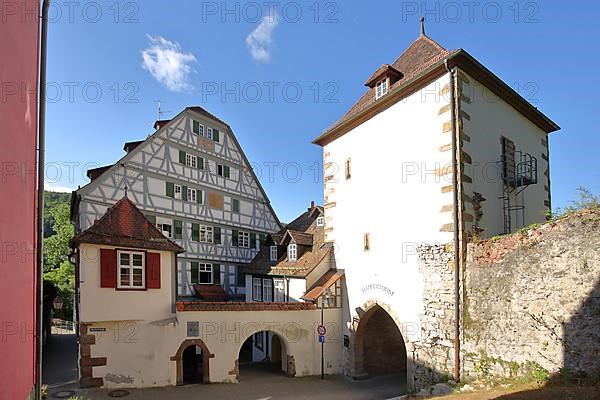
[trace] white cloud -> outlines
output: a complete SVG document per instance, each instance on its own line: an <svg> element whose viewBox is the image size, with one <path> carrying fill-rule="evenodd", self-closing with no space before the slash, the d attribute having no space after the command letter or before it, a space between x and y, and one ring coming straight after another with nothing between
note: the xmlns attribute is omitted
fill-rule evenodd
<svg viewBox="0 0 600 400"><path fill-rule="evenodd" d="M44 190L46 191L57 192L66 193L70 193L76 189L58 185L55 185L55 183L50 182L47 180L45 180L44 185Z"/></svg>
<svg viewBox="0 0 600 400"><path fill-rule="evenodd" d="M186 92L194 88L189 82L189 74L193 71L191 64L197 61L196 57L191 53L187 53L183 51L178 43L170 41L160 36L155 36L147 35L149 42L149 46L142 53L143 62L142 67L151 73L153 77L168 89L175 92Z"/></svg>
<svg viewBox="0 0 600 400"><path fill-rule="evenodd" d="M260 23L255 30L250 33L246 38L246 43L253 59L259 62L268 63L271 59L271 50L270 48L273 42L273 35L274 29L279 25L279 17L275 14L271 14L263 17Z"/></svg>

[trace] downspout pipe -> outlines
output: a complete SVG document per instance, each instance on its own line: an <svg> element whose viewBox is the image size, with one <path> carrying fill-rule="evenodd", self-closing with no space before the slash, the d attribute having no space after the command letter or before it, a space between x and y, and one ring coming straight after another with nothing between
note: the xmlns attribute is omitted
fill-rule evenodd
<svg viewBox="0 0 600 400"><path fill-rule="evenodd" d="M44 311L43 306L43 222L44 200L44 175L45 153L45 127L46 105L47 50L48 18L50 0L44 0L42 5L41 24L40 49L39 90L38 139L38 158L37 181L37 207L36 214L37 222L36 227L37 231L36 254L36 316L37 320L36 329L36 365L35 388L35 400L42 400L41 385L42 387L42 356L43 334L44 331L43 320Z"/></svg>
<svg viewBox="0 0 600 400"><path fill-rule="evenodd" d="M456 114L456 92L455 84L456 68L450 69L448 63L448 59L445 59L444 64L450 76L449 88L450 98L451 122L452 144L452 175L453 197L453 204L454 258L455 262L454 281L454 303L455 308L454 345L455 360L454 367L454 381L460 382L460 269L462 265L462 257L460 247L459 220L459 194L458 175L459 171L458 164L458 152Z"/></svg>

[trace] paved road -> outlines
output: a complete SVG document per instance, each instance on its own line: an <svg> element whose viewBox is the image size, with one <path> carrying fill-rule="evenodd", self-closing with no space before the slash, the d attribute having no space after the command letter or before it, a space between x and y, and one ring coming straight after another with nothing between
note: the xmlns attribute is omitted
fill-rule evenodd
<svg viewBox="0 0 600 400"><path fill-rule="evenodd" d="M383 377L362 381L352 381L340 376L329 376L322 382L318 377L298 378L287 378L283 376L265 372L260 369L253 368L242 370L239 384L222 384L200 385L137 390L130 390L130 395L124 398L131 400L189 400L193 399L230 400L321 400L367 400L388 399L399 395L401 391L397 377ZM109 400L108 390L88 390L85 394L90 400Z"/></svg>
<svg viewBox="0 0 600 400"><path fill-rule="evenodd" d="M43 383L48 385L50 395L59 391L69 389L78 388L77 349L77 343L75 334L67 335L51 335L44 347L44 351L42 361L43 365L42 378Z"/></svg>

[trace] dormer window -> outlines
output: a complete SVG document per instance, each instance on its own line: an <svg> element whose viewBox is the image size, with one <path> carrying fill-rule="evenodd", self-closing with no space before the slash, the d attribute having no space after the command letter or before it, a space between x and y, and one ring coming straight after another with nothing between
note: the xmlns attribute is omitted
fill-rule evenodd
<svg viewBox="0 0 600 400"><path fill-rule="evenodd" d="M297 259L297 245L293 243L290 243L288 246L288 261L296 261Z"/></svg>
<svg viewBox="0 0 600 400"><path fill-rule="evenodd" d="M376 99L380 98L388 93L388 89L389 83L388 84L388 79L387 77L379 81L376 85Z"/></svg>
<svg viewBox="0 0 600 400"><path fill-rule="evenodd" d="M317 227L321 227L324 226L324 218L323 216L319 216L316 221Z"/></svg>

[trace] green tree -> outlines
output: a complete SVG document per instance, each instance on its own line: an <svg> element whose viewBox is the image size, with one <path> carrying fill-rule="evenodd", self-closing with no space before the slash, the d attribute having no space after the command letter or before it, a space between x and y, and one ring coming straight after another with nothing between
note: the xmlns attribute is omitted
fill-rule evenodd
<svg viewBox="0 0 600 400"><path fill-rule="evenodd" d="M70 222L70 213L69 206L62 202L49 210L54 220L52 228L55 233L51 236L44 239L44 249L43 253L44 265L44 272L49 271L59 267L63 262L68 260L68 256L70 253L69 242L72 238L74 234L74 229Z"/></svg>
<svg viewBox="0 0 600 400"><path fill-rule="evenodd" d="M51 283L56 287L58 292L57 295L61 297L63 301L63 306L61 310L57 312L56 316L67 320L71 320L73 315L73 299L75 288L75 276L74 265L69 261L63 261L58 268L56 268L44 273L44 280Z"/></svg>
<svg viewBox="0 0 600 400"><path fill-rule="evenodd" d="M569 206L566 209L567 212L590 208L595 208L600 207L600 198L596 195L595 195L587 188L580 186L577 190L579 197L577 200L571 201Z"/></svg>

